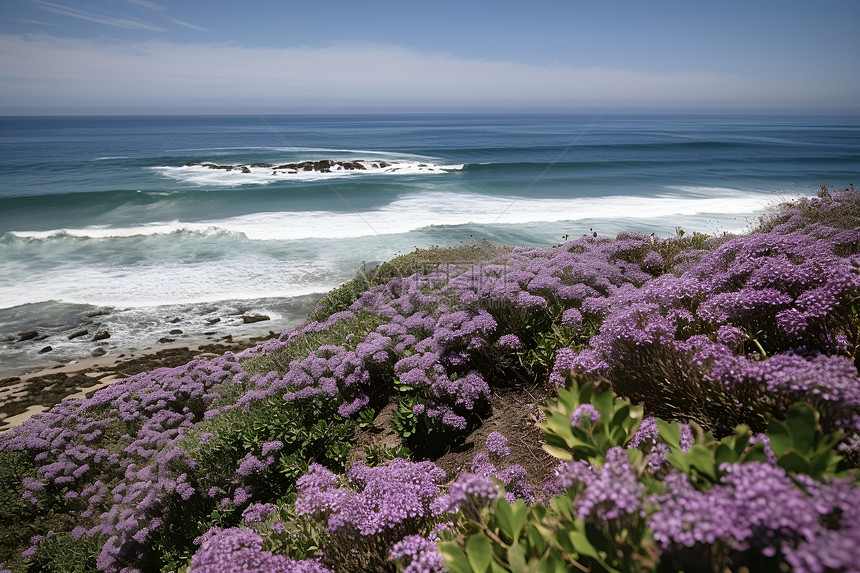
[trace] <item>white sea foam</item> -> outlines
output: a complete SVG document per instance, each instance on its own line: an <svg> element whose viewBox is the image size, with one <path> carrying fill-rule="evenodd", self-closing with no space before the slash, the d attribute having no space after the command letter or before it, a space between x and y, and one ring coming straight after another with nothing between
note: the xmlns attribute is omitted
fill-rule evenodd
<svg viewBox="0 0 860 573"><path fill-rule="evenodd" d="M308 260L278 261L265 256L249 255L232 257L228 260L200 263L167 262L155 264L120 266L104 265L92 260L63 265L38 273L15 273L15 280L0 280L0 298L3 308L48 300L118 307L149 307L167 304L199 303L233 299L291 297L327 291L337 284L337 279L331 277L337 272L323 262Z"/></svg>
<svg viewBox="0 0 860 573"><path fill-rule="evenodd" d="M335 163L328 171L307 170L291 168L259 167L248 165L234 164L232 170L216 168L201 164L178 166L158 166L149 168L166 177L184 182L202 186L208 185L232 187L242 185L264 185L280 181L314 181L371 175L392 175L437 174L463 169L463 164L444 165L422 160L354 160L362 165L365 169L347 169Z"/></svg>
<svg viewBox="0 0 860 573"><path fill-rule="evenodd" d="M773 198L768 195L723 188L679 188L684 194L668 193L658 196L610 196L586 198L541 199L491 196L469 193L426 191L403 196L380 208L358 212L340 212L325 210L285 212L263 212L217 220L194 222L171 221L123 228L92 227L35 232L14 232L16 236L42 239L59 235L98 238L143 236L187 231L206 234L233 233L254 240L340 239L404 233L427 227L446 225L517 225L544 222L577 221L587 219L652 219L683 216L712 215L716 218L752 215L765 209Z"/></svg>
<svg viewBox="0 0 860 573"><path fill-rule="evenodd" d="M574 229L580 220L610 221L624 229L627 221L638 220L669 229L695 221L733 230L738 220L763 211L772 200L771 195L730 189L701 188L667 189L664 195L547 199L491 196L471 193L424 191L402 196L382 207L355 212L328 210L259 213L202 222L173 221L119 228L95 227L47 231L13 233L21 239L68 241L68 246L46 250L60 254L56 261L43 258L41 246L34 245L36 258L20 269L14 259L0 264L0 297L4 307L46 300L135 307L249 298L298 296L328 290L349 277L359 259L382 260L412 247L410 231L449 234L442 226L471 225L512 229L543 223L567 224ZM129 244L109 247L111 239L127 240ZM90 246L80 238L95 240Z"/></svg>

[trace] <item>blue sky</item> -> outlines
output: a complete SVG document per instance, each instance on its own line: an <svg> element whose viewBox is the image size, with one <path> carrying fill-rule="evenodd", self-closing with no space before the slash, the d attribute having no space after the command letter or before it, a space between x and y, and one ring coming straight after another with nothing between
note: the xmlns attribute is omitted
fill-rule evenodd
<svg viewBox="0 0 860 573"><path fill-rule="evenodd" d="M615 0L518 1L350 2L319 0L312 2L209 0L4 0L0 6L0 114L111 113L263 113L427 111L735 111L860 113L860 0L709 1Z"/></svg>

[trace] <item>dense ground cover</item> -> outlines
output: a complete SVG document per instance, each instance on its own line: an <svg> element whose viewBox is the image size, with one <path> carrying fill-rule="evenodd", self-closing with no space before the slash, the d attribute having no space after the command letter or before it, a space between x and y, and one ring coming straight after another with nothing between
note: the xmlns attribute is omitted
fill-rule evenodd
<svg viewBox="0 0 860 573"><path fill-rule="evenodd" d="M860 195L851 188L784 206L763 220L758 230L740 237L682 234L666 239L625 232L613 239L591 235L547 249L502 248L479 243L455 249L433 249L399 257L328 294L306 323L247 351L139 374L112 384L86 399L63 402L0 438L0 559L12 571L395 571L501 571L768 570L855 571L860 560L860 473ZM501 397L518 395L527 403L545 400L540 427L486 432ZM529 463L530 448L541 442L556 463ZM454 450L465 463L442 466Z"/></svg>

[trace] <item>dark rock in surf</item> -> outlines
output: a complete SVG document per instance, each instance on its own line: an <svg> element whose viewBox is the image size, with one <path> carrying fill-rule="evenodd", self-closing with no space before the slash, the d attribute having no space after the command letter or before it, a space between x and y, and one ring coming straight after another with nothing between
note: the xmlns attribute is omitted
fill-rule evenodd
<svg viewBox="0 0 860 573"><path fill-rule="evenodd" d="M68 340L72 340L80 337L89 334L89 330L83 329L85 330L81 330L74 332L67 336Z"/></svg>
<svg viewBox="0 0 860 573"><path fill-rule="evenodd" d="M103 356L108 353L107 352L104 348L97 348L92 351L91 356L94 357L99 357Z"/></svg>
<svg viewBox="0 0 860 573"><path fill-rule="evenodd" d="M91 342L94 342L102 340L109 338L111 336L109 332L105 330L98 332L92 337Z"/></svg>
<svg viewBox="0 0 860 573"><path fill-rule="evenodd" d="M27 340L32 340L38 337L38 331L29 331L23 332L18 334L18 342L29 341Z"/></svg>
<svg viewBox="0 0 860 573"><path fill-rule="evenodd" d="M244 315L242 317L244 324L249 324L258 322L270 320L270 317L266 315Z"/></svg>
<svg viewBox="0 0 860 573"><path fill-rule="evenodd" d="M41 349L41 350L37 353L42 354L53 351L52 345L51 347L50 345Z"/></svg>

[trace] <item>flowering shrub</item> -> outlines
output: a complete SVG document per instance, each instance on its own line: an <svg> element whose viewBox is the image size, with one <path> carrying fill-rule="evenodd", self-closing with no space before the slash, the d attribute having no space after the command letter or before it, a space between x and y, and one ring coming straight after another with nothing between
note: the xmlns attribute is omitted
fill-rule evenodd
<svg viewBox="0 0 860 573"><path fill-rule="evenodd" d="M315 464L297 483L298 491L296 510L299 515L308 515L320 521L328 531L324 547L324 560L335 571L379 570L384 567L397 543L408 536L426 532L438 519L431 507L441 492L439 485L445 477L445 472L430 462L411 462L396 458L386 465L371 468L361 464L354 465L343 480L323 467ZM405 547L401 544L397 554Z"/></svg>
<svg viewBox="0 0 860 573"><path fill-rule="evenodd" d="M548 418L544 426L547 444L564 444L571 448L545 488L549 497L529 507L520 500L512 503L500 495L493 504L487 490L480 505L465 514L473 521L455 540L440 545L445 563L453 573L508 569L631 571L646 569L695 570L754 568L761 571L795 570L820 572L852 570L860 553L855 506L860 500L856 471L852 480L838 475L839 457L833 450L837 440L823 434L815 411L807 405L792 406L785 422L773 422L767 436L754 436L743 426L717 443L708 433L694 433L691 427L651 417L642 420L640 412L608 391L595 391L588 382L562 391L559 400L547 406ZM464 474L474 496L485 491ZM607 426L598 426L605 412L614 413ZM595 434L605 437L610 447L603 449ZM561 455L563 448L549 445L548 450ZM564 430L561 420L566 418L569 431ZM652 462L658 453L661 463Z"/></svg>
<svg viewBox="0 0 860 573"><path fill-rule="evenodd" d="M859 430L860 386L856 365L860 354L860 273L858 269L860 243L848 237L857 233L817 225L801 228L776 226L775 231L730 239L679 276L664 275L636 289L629 285L615 290L607 297L591 297L581 304L586 316L603 318L599 333L590 339L588 349L560 351L552 377L559 383L571 374L608 378L618 392L645 406L648 411L668 418L686 416L723 435L742 422L763 430L766 415L780 416L793 401L806 399L818 407L828 427Z"/></svg>
<svg viewBox="0 0 860 573"><path fill-rule="evenodd" d="M798 202L762 222L760 232L741 237L710 238L694 233L663 239L625 232L612 239L590 235L549 249L471 247L422 251L397 259L328 295L307 322L247 351L137 375L114 383L89 398L63 402L0 438L0 559L10 570L205 570L222 564L296 571L363 569L440 571L439 555L429 548L434 536L457 540L440 546L451 571L536 565L559 571L574 561L592 570L685 569L747 567L834 571L856 564L857 535L855 469L860 458L860 238L854 189ZM558 387L558 399L544 408L546 449L563 461L542 499L516 462L500 468L510 451L506 437L493 432L465 472L446 479L432 463L390 459L398 454L433 460L455 441L463 443L491 412L495 390L550 383ZM368 462L352 464L356 428L369 433L386 414L401 443L364 451ZM763 487L756 498L745 494L747 486ZM776 507L775 491L787 502ZM711 516L704 507L723 508Z"/></svg>

